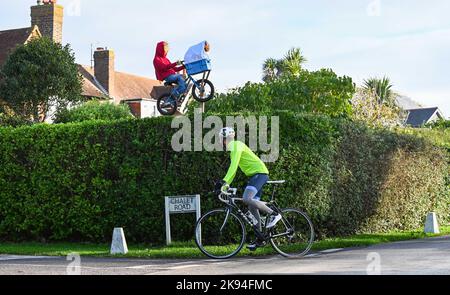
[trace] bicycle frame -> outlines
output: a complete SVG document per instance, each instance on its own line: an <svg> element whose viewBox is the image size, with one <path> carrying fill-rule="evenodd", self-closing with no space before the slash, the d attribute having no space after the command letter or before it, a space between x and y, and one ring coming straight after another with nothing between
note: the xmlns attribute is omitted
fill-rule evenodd
<svg viewBox="0 0 450 295"><path fill-rule="evenodd" d="M258 227L252 223L252 222L235 202L238 201L243 201L242 199L238 198L231 198L228 205L227 206L227 211L225 219L223 224L220 230L221 231L224 229L228 221L230 215L232 211L236 211L237 212L239 217L250 226L251 226L258 238L262 239L263 240L267 240L267 237L265 232L260 232Z"/></svg>
<svg viewBox="0 0 450 295"><path fill-rule="evenodd" d="M236 203L236 201L240 201L244 202L242 198L236 198L237 189L230 189L231 193L229 194L222 194L226 196L226 200L219 194L219 198L223 203L227 204L227 211L225 219L220 231L224 229L228 221L230 215L232 211L236 211L241 219L248 224L254 231L257 237L262 240L267 241L273 238L284 236L291 234L292 225L282 216L282 221L286 227L289 231L285 233L274 235L270 235L271 231L267 231L265 227L262 233L257 226L253 224L249 217L248 218L241 209ZM275 200L275 194L276 188L274 188L272 195L271 201L267 203L278 213L281 213L277 204Z"/></svg>
<svg viewBox="0 0 450 295"><path fill-rule="evenodd" d="M192 75L188 74L185 80L186 86L187 86L186 91L186 92L182 94L183 100L187 94L188 95L191 83L195 85L198 89L201 89L202 87L198 81ZM202 80L208 80L211 72L209 69L209 71L203 72L203 75ZM174 89L171 94L172 94L172 96L175 91L175 89Z"/></svg>

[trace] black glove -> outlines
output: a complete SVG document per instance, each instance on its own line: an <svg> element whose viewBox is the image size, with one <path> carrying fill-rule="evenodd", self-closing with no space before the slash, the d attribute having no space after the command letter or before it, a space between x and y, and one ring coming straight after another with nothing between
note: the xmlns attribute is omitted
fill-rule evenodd
<svg viewBox="0 0 450 295"><path fill-rule="evenodd" d="M215 190L214 191L216 195L217 193L217 195L221 193L221 191L222 187L227 183L223 180L220 180L216 182L215 186Z"/></svg>

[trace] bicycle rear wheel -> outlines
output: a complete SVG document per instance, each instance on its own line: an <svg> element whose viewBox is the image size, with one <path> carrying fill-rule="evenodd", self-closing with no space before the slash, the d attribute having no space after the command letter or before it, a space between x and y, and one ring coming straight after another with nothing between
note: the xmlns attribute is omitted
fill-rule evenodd
<svg viewBox="0 0 450 295"><path fill-rule="evenodd" d="M288 258L299 258L305 256L310 250L314 241L314 230L313 225L309 217L304 213L296 209L284 209L282 212L283 219L271 230L271 243L273 248L281 255Z"/></svg>
<svg viewBox="0 0 450 295"><path fill-rule="evenodd" d="M157 100L157 108L161 115L166 116L170 116L175 114L177 110L177 102L175 98L170 94L166 95L164 95Z"/></svg>
<svg viewBox="0 0 450 295"><path fill-rule="evenodd" d="M245 226L241 219L234 214L225 209L217 209L206 214L197 222L195 234L196 239L196 243L200 250L207 256L214 259L228 259L238 254L243 247L245 242L246 234Z"/></svg>

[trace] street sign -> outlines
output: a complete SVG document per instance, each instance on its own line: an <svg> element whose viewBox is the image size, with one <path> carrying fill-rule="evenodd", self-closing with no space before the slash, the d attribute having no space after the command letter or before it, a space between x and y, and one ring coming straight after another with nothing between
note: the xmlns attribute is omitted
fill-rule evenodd
<svg viewBox="0 0 450 295"><path fill-rule="evenodd" d="M196 212L198 203L197 200L197 196L183 196L181 197L168 197L169 199L169 210L171 214L184 213L191 213Z"/></svg>
<svg viewBox="0 0 450 295"><path fill-rule="evenodd" d="M196 213L196 220L200 220L201 216L200 195L191 195L189 196L177 196L165 197L165 211L166 233L166 241L167 245L170 245L172 241L171 239L171 235L170 214L177 214Z"/></svg>

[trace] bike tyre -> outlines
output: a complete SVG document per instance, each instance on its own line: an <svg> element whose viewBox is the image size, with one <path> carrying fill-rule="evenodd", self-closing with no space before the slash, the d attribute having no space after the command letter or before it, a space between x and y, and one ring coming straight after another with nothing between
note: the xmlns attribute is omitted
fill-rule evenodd
<svg viewBox="0 0 450 295"><path fill-rule="evenodd" d="M198 91L198 87L194 84L192 91L192 94L195 100L196 100L199 102L204 103L209 101L214 98L215 92L215 88L212 82L206 79L202 79L197 81L198 84L204 83L210 87L211 91L211 93L205 98L201 98L196 92L197 89Z"/></svg>
<svg viewBox="0 0 450 295"><path fill-rule="evenodd" d="M242 219L232 212L230 212L230 218L235 218L240 226L241 230L241 236L240 240L239 245L234 251L225 255L215 255L209 252L205 248L199 240L199 236L200 236L199 232L203 221L207 220L207 218L213 214L221 214L226 213L227 209L216 209L218 210L213 210L209 212L204 215L197 221L195 229L195 241L197 246L203 254L210 258L215 259L223 260L231 258L238 254L244 246L246 239L246 228Z"/></svg>
<svg viewBox="0 0 450 295"><path fill-rule="evenodd" d="M166 94L168 95L164 95L157 99L157 108L160 114L164 116L171 116L175 114L177 112L178 108L177 102L175 98L175 105L170 111L166 111L163 107L162 109L162 103L166 101L171 95L172 94Z"/></svg>
<svg viewBox="0 0 450 295"><path fill-rule="evenodd" d="M311 220L307 214L297 209L289 208L288 208L286 209L281 210L283 217L288 213L294 213L296 214L305 221L310 230L309 237L307 242L307 246L301 252L293 254L289 253L287 253L281 249L280 248L276 243L273 237L270 240L272 246L278 253L284 257L289 258L301 258L307 255L311 249L313 245L315 236L315 233L313 224ZM271 229L271 234L275 234L273 232L277 227L273 228L275 229ZM279 222L282 223L282 221Z"/></svg>

